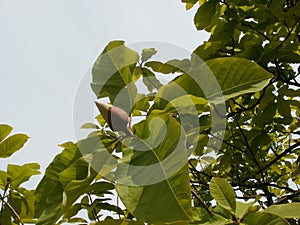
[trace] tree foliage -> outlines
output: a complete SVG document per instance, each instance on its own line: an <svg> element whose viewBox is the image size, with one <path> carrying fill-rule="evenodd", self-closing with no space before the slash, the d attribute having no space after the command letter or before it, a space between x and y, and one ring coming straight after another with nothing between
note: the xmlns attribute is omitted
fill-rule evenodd
<svg viewBox="0 0 300 225"><path fill-rule="evenodd" d="M166 224L183 225L194 224L211 225L218 224L270 225L299 224L300 212L300 128L300 85L299 80L300 42L300 2L292 0L265 1L261 0L182 0L187 10L198 6L194 19L195 27L210 33L209 39L197 47L189 59L175 59L164 62L152 60L157 52L154 48L143 49L141 54L126 46L124 41L111 41L93 64L91 88L98 99L108 98L110 103L126 111L132 118L139 117L144 118L129 127L131 134L111 131L107 116L97 115L97 124L88 122L83 128L93 129L88 137L75 143L69 142L60 145L63 149L49 165L36 190L27 190L20 186L39 170L39 164L9 165L6 171L0 171L1 204L0 225L30 223L51 225L68 223L85 224ZM22 134L9 135L13 127L0 124L0 157L5 158L10 156L24 145L28 137ZM158 80L158 75L175 76L165 86ZM139 93L137 82L143 82L149 93ZM125 206L113 200L115 193ZM211 156L211 152L217 152L216 158ZM226 131L221 130L226 121Z"/></svg>

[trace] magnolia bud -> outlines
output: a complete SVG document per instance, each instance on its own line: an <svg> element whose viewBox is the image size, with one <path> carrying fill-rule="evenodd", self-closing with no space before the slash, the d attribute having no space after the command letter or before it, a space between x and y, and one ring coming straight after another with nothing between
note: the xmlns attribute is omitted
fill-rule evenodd
<svg viewBox="0 0 300 225"><path fill-rule="evenodd" d="M105 120L108 124L110 128L114 131L125 131L127 134L128 129L127 126L129 121L129 117L126 111L118 107L113 106L108 104L99 102L95 102L97 107Z"/></svg>

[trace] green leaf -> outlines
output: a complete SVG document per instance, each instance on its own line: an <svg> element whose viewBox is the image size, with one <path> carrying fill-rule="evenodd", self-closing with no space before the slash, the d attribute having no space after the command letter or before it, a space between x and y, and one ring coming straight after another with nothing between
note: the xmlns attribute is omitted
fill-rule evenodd
<svg viewBox="0 0 300 225"><path fill-rule="evenodd" d="M98 98L105 97L109 97L111 103L114 103L115 98L117 97L122 89L125 93L124 87L129 84L132 80L132 75L137 62L139 58L138 54L134 51L128 48L124 45L124 41L112 41L106 46L104 50L97 59L93 66L92 71L92 81L91 86L93 91ZM128 92L126 96L130 95Z"/></svg>
<svg viewBox="0 0 300 225"><path fill-rule="evenodd" d="M143 79L143 83L146 85L147 89L151 92L155 89L158 90L162 85L158 79L156 78L155 74L148 69L146 68L142 68Z"/></svg>
<svg viewBox="0 0 300 225"><path fill-rule="evenodd" d="M220 85L223 92L223 95L226 100L246 93L256 92L259 91L265 87L273 76L273 75L268 72L261 67L257 64L246 59L231 57L227 58L221 58L213 59L206 61L207 66L208 65L218 81Z"/></svg>
<svg viewBox="0 0 300 225"><path fill-rule="evenodd" d="M142 62L145 62L149 59L158 52L157 51L155 48L150 48L148 49L143 49L142 52L142 59L141 57Z"/></svg>
<svg viewBox="0 0 300 225"><path fill-rule="evenodd" d="M16 134L9 137L0 143L0 157L2 158L6 158L10 156L15 152L22 148L23 146L27 141L29 137L27 135L23 134Z"/></svg>
<svg viewBox="0 0 300 225"><path fill-rule="evenodd" d="M196 14L195 13L194 21L196 28L199 30L205 29L206 27L210 25L211 19L216 12L216 5L218 1L216 0L210 0L201 5L198 10Z"/></svg>
<svg viewBox="0 0 300 225"><path fill-rule="evenodd" d="M211 59L201 64L195 69L189 72L189 74L184 74L178 77L172 82L162 87L161 91L174 88L176 84L183 88L187 93L201 97L205 97L209 100L216 103L222 101L223 97L226 100L243 94L260 91L267 85L272 77L272 75L257 64L246 59L231 57L219 58ZM220 88L216 87L219 83ZM200 83L202 87L198 87ZM176 92L172 94L176 96Z"/></svg>
<svg viewBox="0 0 300 225"><path fill-rule="evenodd" d="M59 178L61 182L65 185L64 190L64 194L63 203L65 207L68 207L74 203L81 195L82 194L86 192L96 175L95 171L94 171L89 167L88 162L84 160L86 159L81 158L61 173ZM88 170L86 174L85 175L85 170Z"/></svg>
<svg viewBox="0 0 300 225"><path fill-rule="evenodd" d="M214 58L219 55L218 51L222 46L223 45L221 41L205 41L202 45L198 46L194 51L191 59L192 65L194 68L194 65L199 65L199 64L202 60L206 61L206 60Z"/></svg>
<svg viewBox="0 0 300 225"><path fill-rule="evenodd" d="M197 146L196 147L194 153L195 151L195 155L199 156L203 155L203 152L204 148L208 143L209 139L208 135L204 135L200 134L197 138L198 138Z"/></svg>
<svg viewBox="0 0 300 225"><path fill-rule="evenodd" d="M186 3L196 4L199 0L181 0L181 2Z"/></svg>
<svg viewBox="0 0 300 225"><path fill-rule="evenodd" d="M235 24L232 22L222 22L222 21L218 23L213 27L213 29L211 33L212 34L209 40L210 41L221 41L225 44L227 44L229 42L231 42L231 39L234 34Z"/></svg>
<svg viewBox="0 0 300 225"><path fill-rule="evenodd" d="M10 133L13 129L11 126L4 124L0 124L0 142L4 140Z"/></svg>
<svg viewBox="0 0 300 225"><path fill-rule="evenodd" d="M250 208L254 203L254 202L245 203L243 202L238 202L237 200L236 204L236 208L235 215L239 218L244 218L247 213L248 213Z"/></svg>
<svg viewBox="0 0 300 225"><path fill-rule="evenodd" d="M0 187L1 189L5 189L5 188L7 184L10 179L9 175L4 171L0 170Z"/></svg>
<svg viewBox="0 0 300 225"><path fill-rule="evenodd" d="M21 166L17 165L9 164L7 168L7 173L10 177L11 181L10 184L12 189L14 189L18 187L23 183L29 180L31 176L40 174L39 168L40 170L40 165L36 163L29 163Z"/></svg>
<svg viewBox="0 0 300 225"><path fill-rule="evenodd" d="M144 225L144 223L143 222L133 221L134 220L120 219L116 220L110 219L109 219L99 222L91 224L92 225Z"/></svg>
<svg viewBox="0 0 300 225"><path fill-rule="evenodd" d="M231 220L232 218L232 214L233 216L232 212L231 212L228 210L224 208L219 204L217 204L213 209L213 213L227 219L227 220Z"/></svg>
<svg viewBox="0 0 300 225"><path fill-rule="evenodd" d="M231 186L227 181L227 180L221 178L213 177L210 182L209 189L212 196L217 202L220 206L234 214L236 207L235 193Z"/></svg>
<svg viewBox="0 0 300 225"><path fill-rule="evenodd" d="M190 3L186 3L186 10L187 10L191 9L194 5L195 4Z"/></svg>
<svg viewBox="0 0 300 225"><path fill-rule="evenodd" d="M255 153L260 150L268 150L272 141L272 140L268 134L264 132L256 136L251 142L251 148Z"/></svg>
<svg viewBox="0 0 300 225"><path fill-rule="evenodd" d="M18 188L18 191L20 194L21 205L19 214L20 218L29 220L34 218L34 201L35 199L34 190L27 190L23 188Z"/></svg>
<svg viewBox="0 0 300 225"><path fill-rule="evenodd" d="M194 207L193 210L193 216L194 222L189 223L189 224L202 225L223 225L227 224L228 220L228 219L221 216L217 214L210 214L203 208L198 207Z"/></svg>
<svg viewBox="0 0 300 225"><path fill-rule="evenodd" d="M260 224L267 225L289 225L289 223L283 218L273 214L269 213L257 212L258 213L253 213L246 217L244 221L246 225L256 225Z"/></svg>
<svg viewBox="0 0 300 225"><path fill-rule="evenodd" d="M35 193L36 197L35 204L36 212L35 212L37 219L39 217L38 224L52 225L62 216L64 186L59 179L59 173L63 171L69 167L75 161L81 157L81 154L78 148L75 144L69 142L62 145L62 146L66 147L63 152L56 156L55 158L46 170L45 175L39 184L37 188ZM64 183L65 187L67 184L67 180Z"/></svg>
<svg viewBox="0 0 300 225"><path fill-rule="evenodd" d="M91 184L87 190L90 194L99 195L97 196L102 195L110 192L108 191L114 189L114 185L111 183L106 182L102 181L103 182L98 182L92 184L92 186Z"/></svg>
<svg viewBox="0 0 300 225"><path fill-rule="evenodd" d="M182 72L186 71L189 71L191 68L191 63L190 59L180 59L182 60L176 59L172 59L174 60L170 60L165 63L169 65L170 65L176 68L177 70L174 72L184 71Z"/></svg>
<svg viewBox="0 0 300 225"><path fill-rule="evenodd" d="M67 221L70 223L77 223L78 225L79 222L83 223L87 223L87 221L85 219L81 218L71 218L71 219Z"/></svg>
<svg viewBox="0 0 300 225"><path fill-rule="evenodd" d="M278 108L278 112L281 116L286 117L291 117L291 110L289 102L281 98L278 98L277 100Z"/></svg>
<svg viewBox="0 0 300 225"><path fill-rule="evenodd" d="M164 63L156 61L151 61L144 64L146 65L144 66L149 67L155 72L166 74L174 73L178 71L178 70L179 69L174 66L170 64L166 63Z"/></svg>
<svg viewBox="0 0 300 225"><path fill-rule="evenodd" d="M149 97L143 94L137 94L134 106L133 108L136 110L138 110L146 112L149 108L150 106L149 101L150 101Z"/></svg>
<svg viewBox="0 0 300 225"><path fill-rule="evenodd" d="M175 113L178 113L183 115L186 114L193 114L197 115L198 112L208 111L208 103L206 99L200 97L196 97L192 95L183 95L168 102L166 106L164 105L160 106L156 103L156 109L151 110L151 114ZM161 102L159 103L164 103L162 102Z"/></svg>
<svg viewBox="0 0 300 225"><path fill-rule="evenodd" d="M1 212L0 221L1 225L12 225L11 218L13 216L11 211L5 204L1 210Z"/></svg>
<svg viewBox="0 0 300 225"><path fill-rule="evenodd" d="M185 136L180 126L175 119L166 115L150 116L145 120L135 125L137 138L133 138L125 139L127 148L123 149L123 157L118 164L116 175L116 189L122 201L130 213L136 218L149 223L159 223L174 222L179 220L186 221L191 220L191 200L187 160L187 154L185 150Z"/></svg>
<svg viewBox="0 0 300 225"><path fill-rule="evenodd" d="M270 102L263 110L263 111L259 113L256 117L253 118L253 123L260 127L264 128L266 124L270 124L273 123L274 117L276 113L277 105L275 102Z"/></svg>
<svg viewBox="0 0 300 225"><path fill-rule="evenodd" d="M46 170L45 175L39 184L36 190L36 200L35 205L36 209L36 217L39 218L38 224L44 224L48 225L55 223L63 214L65 209L67 210L80 196L90 191L90 185L99 172L102 175L106 174L101 170L107 166L109 171L116 166L109 162L108 152L105 147L100 143L100 136L91 136L80 141L76 144L70 142L60 145L66 148L58 155L55 158Z"/></svg>
<svg viewBox="0 0 300 225"><path fill-rule="evenodd" d="M37 224L42 225L51 225L55 223L61 216L60 211L62 207L63 192L63 188L62 186L58 181L49 179L49 178L44 176L40 183L39 184L35 192L35 217L39 219Z"/></svg>
<svg viewBox="0 0 300 225"><path fill-rule="evenodd" d="M93 123L86 123L82 125L81 128L82 129L100 129L99 126Z"/></svg>
<svg viewBox="0 0 300 225"><path fill-rule="evenodd" d="M300 203L292 202L294 203L283 204L277 205L273 205L269 207L264 210L262 211L266 213L271 213L275 215L279 216L283 218L300 218Z"/></svg>
<svg viewBox="0 0 300 225"><path fill-rule="evenodd" d="M35 219L21 219L20 222L26 224L36 224L37 222L37 220Z"/></svg>
<svg viewBox="0 0 300 225"><path fill-rule="evenodd" d="M176 60L177 64L174 65L174 61L172 60L169 61L165 63L164 63L157 61L150 61L146 63L145 62L145 67L149 67L155 72L166 74L174 73L178 71L180 71L180 67L177 67L178 62Z"/></svg>

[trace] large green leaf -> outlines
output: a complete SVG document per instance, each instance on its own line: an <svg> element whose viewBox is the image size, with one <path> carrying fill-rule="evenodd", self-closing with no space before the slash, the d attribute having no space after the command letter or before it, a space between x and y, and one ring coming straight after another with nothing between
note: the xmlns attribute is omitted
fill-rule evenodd
<svg viewBox="0 0 300 225"><path fill-rule="evenodd" d="M31 176L40 174L39 170L40 168L39 164L35 163L28 163L28 164L21 165L23 166L9 164L7 168L7 173L9 176L11 180L10 184L13 189L17 188L18 187L24 182L30 179Z"/></svg>
<svg viewBox="0 0 300 225"><path fill-rule="evenodd" d="M117 180L116 189L122 201L130 212L138 219L151 223L160 223L180 221L190 221L192 216L190 190L187 162L187 154L185 150L185 136L180 126L175 119L166 115L160 115L159 117L149 116L146 120L141 122L135 126L137 138L129 138L124 140L127 146L123 151L123 157L120 161L117 168Z"/></svg>
<svg viewBox="0 0 300 225"><path fill-rule="evenodd" d="M59 180L58 174L62 171L69 167L72 163L81 157L80 151L74 143L64 144L65 149L58 155L55 158L46 170L44 177L38 185L35 194L36 198L35 202L35 206L36 210L35 215L39 220L38 224L43 224L47 225L54 224L60 218L62 214L63 200L63 195L64 189L63 185Z"/></svg>
<svg viewBox="0 0 300 225"><path fill-rule="evenodd" d="M208 105L208 103L206 99L200 97L196 97L192 95L183 95L168 102L166 106L163 108L158 106L158 109L154 109L151 113L152 114L171 113L188 114L194 114L199 112L207 111L209 110Z"/></svg>
<svg viewBox="0 0 300 225"><path fill-rule="evenodd" d="M210 25L211 20L213 16L216 12L216 5L218 1L216 0L210 0L201 5L195 15L194 20L195 25L198 30L201 30L205 28Z"/></svg>
<svg viewBox="0 0 300 225"><path fill-rule="evenodd" d="M104 50L100 55L95 62L93 66L92 73L93 77L91 85L94 92L98 98L105 97L109 97L111 102L113 103L115 99L120 93L123 88L123 96L126 91L125 86L132 82L132 74L134 70L135 66L139 59L138 54L134 51L128 48L124 45L124 41L112 41L106 46ZM130 98L130 93L126 93L128 94Z"/></svg>
<svg viewBox="0 0 300 225"><path fill-rule="evenodd" d="M4 124L0 124L0 142L4 140L10 133L13 129L11 126Z"/></svg>
<svg viewBox="0 0 300 225"><path fill-rule="evenodd" d="M226 180L221 178L213 177L210 182L209 189L212 196L217 202L219 206L220 206L234 214L234 213L236 209L236 204L235 195L234 191L231 186Z"/></svg>
<svg viewBox="0 0 300 225"><path fill-rule="evenodd" d="M269 207L264 210L263 211L263 212L270 213L277 215L284 218L300 218L300 203L298 203L294 202L294 203L283 204L277 205L273 205Z"/></svg>
<svg viewBox="0 0 300 225"><path fill-rule="evenodd" d="M219 58L213 59L206 61L207 66L208 65L218 81L223 92L225 100L247 93L255 92L259 91L265 87L273 76L273 75L265 70L257 64L246 59L232 57Z"/></svg>
<svg viewBox="0 0 300 225"><path fill-rule="evenodd" d="M198 67L187 74L183 74L174 80L175 83L183 88L187 93L195 95L195 96L204 97L213 102L222 101L223 97L225 100L247 93L256 92L264 88L268 83L272 77L272 75L257 64L246 59L231 57L219 58L211 59L199 65ZM172 81L170 84L163 87L161 91L165 91L175 85Z"/></svg>
<svg viewBox="0 0 300 225"><path fill-rule="evenodd" d="M0 143L0 157L2 158L6 158L10 156L15 152L22 148L23 146L27 141L29 137L27 135L23 134L15 134L11 136L10 136ZM8 131L7 129L6 134Z"/></svg>
<svg viewBox="0 0 300 225"><path fill-rule="evenodd" d="M256 212L258 213L253 213L246 217L244 223L247 225L285 225L289 225L289 223L283 218L273 214L269 213L268 213Z"/></svg>

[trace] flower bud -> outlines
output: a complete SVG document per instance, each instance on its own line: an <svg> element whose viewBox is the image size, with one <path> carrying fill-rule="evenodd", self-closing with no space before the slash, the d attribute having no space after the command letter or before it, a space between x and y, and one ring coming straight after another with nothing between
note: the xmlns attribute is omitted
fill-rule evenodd
<svg viewBox="0 0 300 225"><path fill-rule="evenodd" d="M129 118L127 112L122 109L118 107L113 106L108 104L99 102L95 102L97 107L102 115L102 116L108 124L110 128L114 131L128 131L127 124L128 126Z"/></svg>

